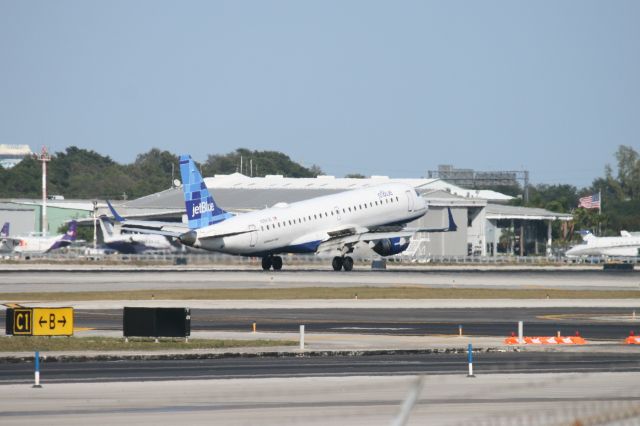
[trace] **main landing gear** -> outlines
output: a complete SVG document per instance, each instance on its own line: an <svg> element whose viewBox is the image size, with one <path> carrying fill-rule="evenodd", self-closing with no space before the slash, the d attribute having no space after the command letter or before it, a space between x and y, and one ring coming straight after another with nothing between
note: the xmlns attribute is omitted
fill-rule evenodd
<svg viewBox="0 0 640 426"><path fill-rule="evenodd" d="M342 256L337 256L333 258L332 262L332 266L335 272L336 271L340 271L342 268L346 271L351 271L353 268L354 261L353 260L350 256L340 257Z"/></svg>
<svg viewBox="0 0 640 426"><path fill-rule="evenodd" d="M282 268L283 262L281 257L279 256L266 256L262 258L262 269L264 270L268 270L273 267L274 270L281 270Z"/></svg>

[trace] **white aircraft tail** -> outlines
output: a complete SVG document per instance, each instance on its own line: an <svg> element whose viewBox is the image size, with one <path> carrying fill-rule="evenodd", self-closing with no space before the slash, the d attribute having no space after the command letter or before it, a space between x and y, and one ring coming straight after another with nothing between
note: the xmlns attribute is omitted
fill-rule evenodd
<svg viewBox="0 0 640 426"><path fill-rule="evenodd" d="M106 241L114 237L115 232L112 224L108 219L107 217L103 215L98 218L99 223L102 231L104 240Z"/></svg>

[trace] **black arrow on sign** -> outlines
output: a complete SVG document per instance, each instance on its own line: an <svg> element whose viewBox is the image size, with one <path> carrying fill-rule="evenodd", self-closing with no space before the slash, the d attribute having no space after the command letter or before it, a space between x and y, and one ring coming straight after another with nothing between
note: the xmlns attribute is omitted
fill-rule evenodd
<svg viewBox="0 0 640 426"><path fill-rule="evenodd" d="M64 316L63 315L62 320L58 320L58 323L60 323L64 326L65 326L67 321L66 322L66 317Z"/></svg>
<svg viewBox="0 0 640 426"><path fill-rule="evenodd" d="M39 323L40 327L43 327L43 324L46 324L47 322L48 321L44 320L42 316L41 316L39 320Z"/></svg>

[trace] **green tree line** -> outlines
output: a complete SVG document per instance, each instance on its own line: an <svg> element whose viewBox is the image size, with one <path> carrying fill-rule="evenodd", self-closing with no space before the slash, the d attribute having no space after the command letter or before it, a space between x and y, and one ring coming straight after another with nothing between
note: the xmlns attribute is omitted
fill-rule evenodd
<svg viewBox="0 0 640 426"><path fill-rule="evenodd" d="M111 159L96 152L73 146L53 155L47 167L48 179L48 194L62 195L66 198L99 199L111 199L136 198L170 188L173 180L180 177L178 156L170 152L154 149L139 155L132 164L120 164ZM274 151L253 151L245 149L237 149L236 151L222 155L209 155L204 163L197 163L204 176L212 176L216 174L229 174L240 171L241 157L243 171L245 175L264 176L270 174L277 174L289 177L314 177L323 173L318 166L305 167L293 161L285 154ZM0 198L41 198L42 167L40 162L36 159L28 157L11 169L0 168Z"/></svg>
<svg viewBox="0 0 640 426"><path fill-rule="evenodd" d="M574 216L574 229L589 229L604 235L618 235L620 230L640 231L640 154L631 146L620 146L615 153L616 166L604 165L604 176L596 178L590 186L581 188L566 184L547 184L529 185L529 200L525 204L522 197L515 199L512 204L544 208L555 212L570 213ZM108 198L112 199L135 198L170 188L173 179L179 178L178 156L170 152L154 149L139 155L132 164L120 164L111 159L96 152L72 146L61 152L55 153L48 164L48 194L60 194L67 198L100 199ZM241 172L246 175L261 176L276 174L292 177L315 177L323 172L317 165L306 167L293 161L285 154L274 151L254 151L242 148L226 154L212 154L202 163L197 163L204 176ZM26 158L10 170L0 167L0 198L39 198L41 194L41 163L33 158ZM578 208L578 198L600 192L602 196L602 214L595 209ZM512 195L522 194L522 187L486 187ZM554 224L554 238L571 238L566 229L560 229L561 224ZM361 178L365 176L356 173L348 176Z"/></svg>
<svg viewBox="0 0 640 426"><path fill-rule="evenodd" d="M585 229L601 235L619 235L620 230L640 231L640 155L631 146L619 146L615 154L616 163L615 168L608 164L604 168L604 176L596 178L589 187L579 188L571 185L563 184L550 185L546 184L529 185L529 199L526 204L521 197L512 202L516 205L544 208L551 211L563 213L571 213L575 219L571 225L575 230ZM579 198L600 193L602 212L597 209L578 208ZM564 236L560 230L561 224L554 224L554 237L575 238L575 235Z"/></svg>

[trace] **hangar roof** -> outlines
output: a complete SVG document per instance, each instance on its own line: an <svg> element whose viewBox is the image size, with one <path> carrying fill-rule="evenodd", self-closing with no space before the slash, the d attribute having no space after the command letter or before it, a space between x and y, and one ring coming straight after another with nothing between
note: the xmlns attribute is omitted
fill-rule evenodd
<svg viewBox="0 0 640 426"><path fill-rule="evenodd" d="M439 190L443 190L464 198L469 198L482 199L495 202L506 202L514 198L514 197L491 190L465 189L441 180L434 180L434 182L428 185L428 189Z"/></svg>
<svg viewBox="0 0 640 426"><path fill-rule="evenodd" d="M486 218L489 220L512 219L535 220L553 220L570 221L574 217L570 214L553 212L540 208L534 208L515 206L488 204L486 210Z"/></svg>
<svg viewBox="0 0 640 426"><path fill-rule="evenodd" d="M369 178L337 178L334 176L322 175L315 178L288 178L281 175L268 175L264 177L249 177L239 173L235 173L228 175L216 175L213 177L203 179L209 188L219 189L223 188L250 189L299 189L320 190L324 189L336 191L344 191L353 189L364 188L387 183L403 183L416 188L431 184L439 179L425 179L421 178L417 179L391 178L387 176L372 176Z"/></svg>
<svg viewBox="0 0 640 426"><path fill-rule="evenodd" d="M362 179L350 178L336 178L332 176L320 176L316 178L288 178L277 175L268 175L264 177L250 177L237 173L229 175L217 175L211 178L204 179L206 185L213 192L217 203L225 208L235 211L251 210L271 206L279 202L290 203L320 196L327 195L349 190L369 187L385 183L402 183L412 186L422 193L428 193L437 190L445 191L458 197L487 200L499 202L508 200L512 197L493 191L485 191L467 190L437 179L418 179L390 178L386 176L374 176ZM124 208L182 208L184 202L180 188L173 188L164 191L124 203Z"/></svg>
<svg viewBox="0 0 640 426"><path fill-rule="evenodd" d="M24 211L29 211L33 210L33 207L30 207L16 203L10 202L0 202L0 210Z"/></svg>
<svg viewBox="0 0 640 426"><path fill-rule="evenodd" d="M469 208L474 207L483 207L487 205L487 200L481 199L471 199L458 196L447 191L439 190L434 191L424 192L420 193L426 200L428 206L449 207L465 207Z"/></svg>
<svg viewBox="0 0 640 426"><path fill-rule="evenodd" d="M368 178L337 178L333 176L319 176L315 178L287 178L280 175L268 175L264 177L249 177L239 173L228 175L216 175L212 178L205 178L205 182L209 188L216 189L228 188L245 189L263 189L310 190L315 191L320 190L328 190L332 193L342 191L373 186L389 182L406 184L420 190L443 190L461 197L483 199L498 202L504 202L513 199L511 196L490 190L475 190L465 189L439 179L429 178L391 178L387 176L372 176ZM309 197L323 195L314 191Z"/></svg>
<svg viewBox="0 0 640 426"><path fill-rule="evenodd" d="M93 211L93 203L89 200L47 200L47 207L54 208L69 209L89 211ZM4 199L2 204L12 205L33 206L40 207L42 204L42 199Z"/></svg>

